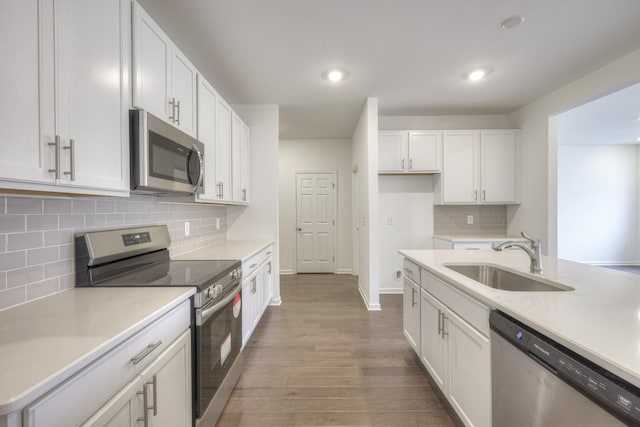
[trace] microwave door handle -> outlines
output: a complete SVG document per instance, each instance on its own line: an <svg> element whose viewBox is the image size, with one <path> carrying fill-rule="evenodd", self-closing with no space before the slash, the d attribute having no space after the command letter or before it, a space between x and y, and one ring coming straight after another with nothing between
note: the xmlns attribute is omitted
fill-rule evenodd
<svg viewBox="0 0 640 427"><path fill-rule="evenodd" d="M196 154L198 158L199 166L199 174L198 179L193 189L194 194L202 184L204 172L202 155L195 144L194 144L192 148L193 150Z"/></svg>

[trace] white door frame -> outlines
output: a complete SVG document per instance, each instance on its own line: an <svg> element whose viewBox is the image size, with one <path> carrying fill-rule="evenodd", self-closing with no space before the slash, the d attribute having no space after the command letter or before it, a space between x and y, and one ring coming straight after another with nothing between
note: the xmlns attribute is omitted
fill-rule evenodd
<svg viewBox="0 0 640 427"><path fill-rule="evenodd" d="M295 170L293 182L294 188L296 210L294 227L296 227L296 240L295 255L296 255L294 267L294 274L298 273L297 268L298 264L297 260L298 256L297 221L298 215L297 208L298 210L297 189L297 178L298 174L332 174L335 185L333 213L335 221L333 237L333 249L334 257L333 274L337 274L338 257L337 232L339 223L339 219L337 214L338 210L338 193L339 189L338 174L337 170Z"/></svg>

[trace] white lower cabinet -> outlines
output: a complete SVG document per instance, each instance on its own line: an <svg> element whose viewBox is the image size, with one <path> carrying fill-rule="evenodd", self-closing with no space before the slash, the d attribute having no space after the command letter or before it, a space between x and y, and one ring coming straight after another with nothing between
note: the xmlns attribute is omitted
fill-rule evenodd
<svg viewBox="0 0 640 427"><path fill-rule="evenodd" d="M273 296L273 245L270 245L246 260L242 264L243 277L242 294L242 346L245 346L259 322L267 306L270 302Z"/></svg>
<svg viewBox="0 0 640 427"><path fill-rule="evenodd" d="M420 344L419 355L421 360L434 380L466 426L491 427L491 376L490 343L488 336L488 308L458 291L422 269L421 276L420 326Z"/></svg>
<svg viewBox="0 0 640 427"><path fill-rule="evenodd" d="M191 316L191 303L187 300L82 370L66 380L23 410L23 427L66 427L74 425L91 426L149 426L192 427L192 415L191 331L189 327Z"/></svg>
<svg viewBox="0 0 640 427"><path fill-rule="evenodd" d="M420 349L420 314L420 286L412 280L406 276L404 277L403 292L403 332L410 344L417 353Z"/></svg>

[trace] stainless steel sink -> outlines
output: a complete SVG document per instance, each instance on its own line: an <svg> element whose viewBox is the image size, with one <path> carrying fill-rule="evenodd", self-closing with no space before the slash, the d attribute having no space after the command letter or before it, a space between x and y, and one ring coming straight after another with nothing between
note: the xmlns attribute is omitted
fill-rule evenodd
<svg viewBox="0 0 640 427"><path fill-rule="evenodd" d="M573 291L573 288L540 278L535 278L515 273L496 266L484 264L445 264L444 266L454 271L491 288L508 291L525 292L543 292L566 291Z"/></svg>

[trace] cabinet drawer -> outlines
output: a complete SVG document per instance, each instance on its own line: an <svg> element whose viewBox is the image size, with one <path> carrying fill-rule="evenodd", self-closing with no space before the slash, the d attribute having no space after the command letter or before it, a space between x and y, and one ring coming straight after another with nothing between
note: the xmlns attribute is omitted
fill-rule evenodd
<svg viewBox="0 0 640 427"><path fill-rule="evenodd" d="M24 410L24 427L66 427L79 424L85 420L117 391L144 368L163 351L190 326L190 301L187 300L138 333L67 380ZM138 358L138 362L134 364L134 358Z"/></svg>
<svg viewBox="0 0 640 427"><path fill-rule="evenodd" d="M254 255L245 261L242 262L242 277L247 278L254 271L258 268L262 261L262 252L258 252L258 253Z"/></svg>
<svg viewBox="0 0 640 427"><path fill-rule="evenodd" d="M273 256L273 244L271 244L261 251L261 262L268 260L268 258Z"/></svg>
<svg viewBox="0 0 640 427"><path fill-rule="evenodd" d="M446 306L487 337L489 336L489 308L470 297L434 276L426 270L422 268L421 277L421 287L431 294Z"/></svg>
<svg viewBox="0 0 640 427"><path fill-rule="evenodd" d="M417 283L420 283L420 267L416 264L406 259L404 259L403 265L403 269L404 275L408 277Z"/></svg>

